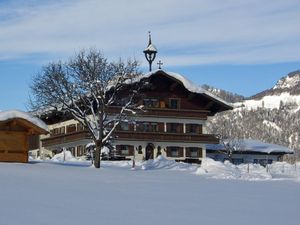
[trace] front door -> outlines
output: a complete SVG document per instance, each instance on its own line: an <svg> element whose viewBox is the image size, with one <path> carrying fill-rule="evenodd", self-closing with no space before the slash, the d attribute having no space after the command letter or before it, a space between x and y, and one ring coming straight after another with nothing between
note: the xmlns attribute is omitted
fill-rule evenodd
<svg viewBox="0 0 300 225"><path fill-rule="evenodd" d="M153 159L154 159L154 149L152 145L148 144L146 148L146 154L145 158L146 160Z"/></svg>

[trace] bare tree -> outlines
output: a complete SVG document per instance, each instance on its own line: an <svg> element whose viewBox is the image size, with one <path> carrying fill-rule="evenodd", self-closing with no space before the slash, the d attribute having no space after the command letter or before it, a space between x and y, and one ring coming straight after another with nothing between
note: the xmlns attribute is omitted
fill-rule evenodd
<svg viewBox="0 0 300 225"><path fill-rule="evenodd" d="M130 113L134 113L135 103L135 99L138 85L134 82L141 74L139 70L137 61L133 61L129 60L125 63L120 60L116 63L109 63L107 59L98 50L92 49L87 51L83 50L65 63L61 62L51 63L43 67L42 71L34 77L31 87L31 107L36 110L42 108L51 108L55 110L62 110L72 115L73 118L86 127L96 145L95 158L94 164L96 168L100 168L100 156L102 147L108 145L113 132L120 122L126 118ZM113 105L114 107L114 113L109 113Z"/></svg>
<svg viewBox="0 0 300 225"><path fill-rule="evenodd" d="M236 133L238 132L233 133L230 129L231 121L227 119L223 119L222 121L219 121L218 126L209 126L208 129L210 132L216 134L217 137L220 141L224 148L224 150L219 152L226 154L230 162L232 162L232 154L236 151L241 151L245 150L245 144L243 140L243 136L242 133ZM213 118L209 118L212 119L213 121Z"/></svg>

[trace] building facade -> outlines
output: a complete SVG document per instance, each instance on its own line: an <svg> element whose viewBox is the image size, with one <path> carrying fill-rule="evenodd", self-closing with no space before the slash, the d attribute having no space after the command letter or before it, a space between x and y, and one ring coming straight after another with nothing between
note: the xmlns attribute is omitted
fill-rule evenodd
<svg viewBox="0 0 300 225"><path fill-rule="evenodd" d="M126 122L121 122L114 133L112 143L115 154L123 158L142 160L146 160L153 159L160 155L173 159L182 161L199 162L206 154L205 144L216 144L220 141L212 134L207 134L205 128L207 117L212 116L218 112L233 109L230 105L206 91L192 83L179 74L169 73L162 70L158 70L142 76L140 80L147 81L148 86L140 90L138 104L143 106L143 110L137 112ZM58 112L51 112L40 116L49 126L50 134L41 137L42 147L42 152L49 154L59 151L64 147L71 151L75 157L80 157L86 154L86 147L91 141L89 134L82 125L69 117ZM112 115L118 111L118 106L113 106L109 108Z"/></svg>

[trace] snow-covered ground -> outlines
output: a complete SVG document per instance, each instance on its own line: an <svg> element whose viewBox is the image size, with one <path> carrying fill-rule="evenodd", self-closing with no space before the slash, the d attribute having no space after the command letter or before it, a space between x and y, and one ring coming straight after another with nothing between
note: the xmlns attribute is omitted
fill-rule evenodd
<svg viewBox="0 0 300 225"><path fill-rule="evenodd" d="M54 161L33 161L28 164L0 163L0 225L47 225L62 224L66 225L89 224L103 224L107 225L128 224L139 225L168 224L172 225L197 224L212 225L227 224L234 225L259 224L286 225L299 224L300 197L299 193L300 183L300 168L284 163L277 163L270 166L270 172L266 172L266 168L251 164L247 173L247 165L235 166L229 163L222 163L207 159L200 168L196 165L178 163L162 158L146 162L138 162L135 170L131 170L131 162L103 162L100 170L93 168L88 161L77 161L61 162L61 158L57 157Z"/></svg>

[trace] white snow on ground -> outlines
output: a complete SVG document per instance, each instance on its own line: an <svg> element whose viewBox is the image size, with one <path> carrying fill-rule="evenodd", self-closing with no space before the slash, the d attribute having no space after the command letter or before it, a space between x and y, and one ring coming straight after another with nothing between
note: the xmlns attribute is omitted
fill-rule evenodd
<svg viewBox="0 0 300 225"><path fill-rule="evenodd" d="M0 114L0 121L5 121L11 119L17 118L24 119L30 122L40 128L46 131L49 131L48 126L41 120L36 117L35 117L28 113L22 111L16 110L8 110L6 111L1 111Z"/></svg>
<svg viewBox="0 0 300 225"><path fill-rule="evenodd" d="M180 163L160 157L156 160L145 162L137 162L136 170L131 170L131 161L113 162L102 161L102 169L96 169L90 166L90 162L74 161L61 163L51 161L45 162L34 161L28 164L0 163L0 225L30 225L34 224L45 225L61 224L66 225L97 224L113 225L126 224L137 225L141 224L146 225L160 224L171 225L197 224L214 225L222 224L239 225L267 224L278 225L299 225L299 208L300 194L299 169L285 163L279 163L271 166L271 173L267 173L265 168L257 165L251 165L249 179L244 165L237 167L228 163L223 164L212 160L207 160L201 169L196 165ZM248 180L260 180L260 182L254 182Z"/></svg>
<svg viewBox="0 0 300 225"><path fill-rule="evenodd" d="M68 161L78 161L72 154L70 151L62 151L62 152L55 155L50 159L53 161L59 162Z"/></svg>

